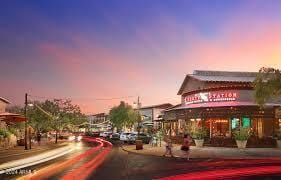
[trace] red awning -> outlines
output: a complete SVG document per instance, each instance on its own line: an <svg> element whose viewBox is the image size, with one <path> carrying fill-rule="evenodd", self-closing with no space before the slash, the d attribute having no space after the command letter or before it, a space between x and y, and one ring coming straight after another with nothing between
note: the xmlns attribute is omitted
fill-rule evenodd
<svg viewBox="0 0 281 180"><path fill-rule="evenodd" d="M11 122L23 122L27 120L26 118L19 114L12 113L6 112L2 113L0 113L0 120L3 121L8 122L6 123Z"/></svg>

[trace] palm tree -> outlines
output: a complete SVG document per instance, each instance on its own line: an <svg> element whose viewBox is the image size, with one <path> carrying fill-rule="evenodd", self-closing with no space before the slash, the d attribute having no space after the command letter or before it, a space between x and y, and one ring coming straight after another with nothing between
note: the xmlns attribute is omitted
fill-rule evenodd
<svg viewBox="0 0 281 180"><path fill-rule="evenodd" d="M270 99L276 97L281 96L281 71L278 69L270 68L266 68L264 67L260 69L258 74L254 82L255 93L254 91L255 101L261 106L262 106Z"/></svg>

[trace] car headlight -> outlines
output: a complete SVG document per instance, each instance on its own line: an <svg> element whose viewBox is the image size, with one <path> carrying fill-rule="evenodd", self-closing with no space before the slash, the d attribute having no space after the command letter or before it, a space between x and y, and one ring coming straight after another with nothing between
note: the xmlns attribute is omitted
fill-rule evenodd
<svg viewBox="0 0 281 180"><path fill-rule="evenodd" d="M79 142L82 138L82 136L78 136L77 139Z"/></svg>

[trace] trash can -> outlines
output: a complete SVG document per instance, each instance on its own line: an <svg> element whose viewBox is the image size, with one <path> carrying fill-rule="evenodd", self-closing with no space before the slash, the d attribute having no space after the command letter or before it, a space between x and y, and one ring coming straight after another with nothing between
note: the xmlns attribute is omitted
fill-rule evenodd
<svg viewBox="0 0 281 180"><path fill-rule="evenodd" d="M136 140L136 150L142 150L143 148L143 144L142 140Z"/></svg>

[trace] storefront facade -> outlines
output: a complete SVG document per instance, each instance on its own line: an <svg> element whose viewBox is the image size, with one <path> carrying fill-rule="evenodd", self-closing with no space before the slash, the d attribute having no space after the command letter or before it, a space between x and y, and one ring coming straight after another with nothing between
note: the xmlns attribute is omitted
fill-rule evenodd
<svg viewBox="0 0 281 180"><path fill-rule="evenodd" d="M253 83L257 74L252 72L234 72L212 71L194 71L193 75L187 75L178 93L181 97L181 105L165 110L165 121L167 125L166 132L171 134L173 136L182 136L182 134L186 132L188 126L202 126L206 128L208 133L207 138L209 143L213 144L216 139L223 141L229 140L230 146L233 141L233 130L240 126L252 128L255 140L250 141L253 145L260 139L269 142L273 142L273 137L275 133L281 127L281 118L277 117L275 111L280 107L281 103L280 98L276 98L266 103L264 108L260 108L255 102L254 95Z"/></svg>

